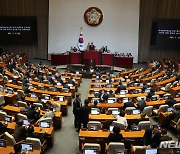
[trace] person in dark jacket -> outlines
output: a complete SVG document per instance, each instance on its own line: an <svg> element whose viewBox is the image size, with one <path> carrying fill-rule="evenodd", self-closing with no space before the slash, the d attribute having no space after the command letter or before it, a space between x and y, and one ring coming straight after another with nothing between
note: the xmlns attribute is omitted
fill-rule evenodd
<svg viewBox="0 0 180 154"><path fill-rule="evenodd" d="M146 130L144 135L143 140L144 148L157 148L159 146L160 142L161 134L159 130L157 125L153 125L153 127Z"/></svg>
<svg viewBox="0 0 180 154"><path fill-rule="evenodd" d="M115 95L112 90L110 90L108 96L107 94L108 98L115 97Z"/></svg>
<svg viewBox="0 0 180 154"><path fill-rule="evenodd" d="M134 104L136 108L142 111L144 111L142 110L146 107L146 103L143 97L142 96L141 100L138 101L137 104Z"/></svg>
<svg viewBox="0 0 180 154"><path fill-rule="evenodd" d="M126 87L121 83L123 82L119 82L119 84L117 88L116 93L120 93L121 90L126 90Z"/></svg>
<svg viewBox="0 0 180 154"><path fill-rule="evenodd" d="M110 133L108 137L108 142L122 142L123 138L124 139L122 135L121 133L120 135L120 127L114 126L113 129L113 133Z"/></svg>
<svg viewBox="0 0 180 154"><path fill-rule="evenodd" d="M78 94L76 94L76 97L73 103L73 107L74 121L74 127L77 128L78 127L79 119L79 112L82 105L81 100L81 96L78 92Z"/></svg>
<svg viewBox="0 0 180 154"><path fill-rule="evenodd" d="M177 122L178 122L178 121L180 117L180 106L175 106L175 110L172 112L173 113L169 115L169 119L174 121Z"/></svg>
<svg viewBox="0 0 180 154"><path fill-rule="evenodd" d="M125 110L127 106L128 107L135 107L134 102L133 104L132 99L129 99L128 102L124 103L123 109Z"/></svg>
<svg viewBox="0 0 180 154"><path fill-rule="evenodd" d="M147 98L151 99L151 98L154 94L154 90L151 88L149 93L148 94Z"/></svg>
<svg viewBox="0 0 180 154"><path fill-rule="evenodd" d="M172 137L168 136L167 131L164 127L161 131L161 140L160 138L161 142L163 141L167 141L172 140Z"/></svg>
<svg viewBox="0 0 180 154"><path fill-rule="evenodd" d="M27 115L28 119L37 121L39 117L40 112L38 111L37 113L35 105L32 105L27 111Z"/></svg>
<svg viewBox="0 0 180 154"><path fill-rule="evenodd" d="M106 102L108 100L108 96L105 90L102 90L100 96L99 95L100 101L101 102Z"/></svg>
<svg viewBox="0 0 180 154"><path fill-rule="evenodd" d="M19 120L16 124L13 136L14 136L15 141L18 142L25 139L26 128L23 126L21 125L23 125L23 121L21 120Z"/></svg>
<svg viewBox="0 0 180 154"><path fill-rule="evenodd" d="M89 104L89 100L87 99L85 99L84 103L85 105L84 106L80 108L79 117L80 117L79 120L80 121L78 125L78 132L81 128L81 124L83 124L83 128L87 128L87 124L89 120L89 116L91 109L88 105Z"/></svg>
<svg viewBox="0 0 180 154"><path fill-rule="evenodd" d="M168 104L169 107L173 107L174 104L176 104L176 100L171 96L170 95L168 99L167 99L165 103Z"/></svg>

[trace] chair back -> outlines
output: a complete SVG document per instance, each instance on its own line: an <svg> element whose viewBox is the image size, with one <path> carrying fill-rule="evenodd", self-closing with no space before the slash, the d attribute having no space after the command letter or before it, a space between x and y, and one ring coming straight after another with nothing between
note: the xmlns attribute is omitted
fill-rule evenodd
<svg viewBox="0 0 180 154"><path fill-rule="evenodd" d="M13 147L16 143L16 142L13 136L11 135L7 132L3 133L5 134L5 138L7 146L12 146Z"/></svg>
<svg viewBox="0 0 180 154"><path fill-rule="evenodd" d="M88 130L91 131L97 131L101 129L101 122L97 121L89 121L88 124Z"/></svg>
<svg viewBox="0 0 180 154"><path fill-rule="evenodd" d="M0 105L6 104L5 103L4 96L2 95L0 95Z"/></svg>
<svg viewBox="0 0 180 154"><path fill-rule="evenodd" d="M7 114L6 112L2 111L0 111L0 121L4 121L5 117Z"/></svg>
<svg viewBox="0 0 180 154"><path fill-rule="evenodd" d="M112 124L113 126L117 126L118 127L122 130L126 129L125 128L125 125L117 121L113 121Z"/></svg>
<svg viewBox="0 0 180 154"><path fill-rule="evenodd" d="M24 91L22 90L17 90L18 98L20 99L25 96Z"/></svg>
<svg viewBox="0 0 180 154"><path fill-rule="evenodd" d="M149 121L141 121L138 123L139 127L140 125L142 130L146 130L146 129L150 128L151 122Z"/></svg>
<svg viewBox="0 0 180 154"><path fill-rule="evenodd" d="M27 103L22 101L18 101L19 108L20 107L27 107Z"/></svg>
<svg viewBox="0 0 180 154"><path fill-rule="evenodd" d="M107 154L114 154L114 151L118 149L120 150L123 149L121 150L125 149L125 147L124 143L120 142L110 142L107 149Z"/></svg>
<svg viewBox="0 0 180 154"><path fill-rule="evenodd" d="M84 150L83 148L84 152L86 150L91 150L92 149L97 151L97 153L99 153L101 149L100 144L94 143L85 143L84 146Z"/></svg>
<svg viewBox="0 0 180 154"><path fill-rule="evenodd" d="M168 105L160 105L159 109L158 110L158 114L161 112L167 112L168 108Z"/></svg>
<svg viewBox="0 0 180 154"><path fill-rule="evenodd" d="M27 137L26 139L26 143L31 143L33 146L33 150L40 150L41 152L41 143L40 139L36 138Z"/></svg>
<svg viewBox="0 0 180 154"><path fill-rule="evenodd" d="M147 106L143 109L142 114L143 115L151 116L152 115L153 107L154 106Z"/></svg>
<svg viewBox="0 0 180 154"><path fill-rule="evenodd" d="M54 109L55 108L56 111L60 111L61 109L61 105L58 103L54 102L52 105Z"/></svg>
<svg viewBox="0 0 180 154"><path fill-rule="evenodd" d="M125 113L130 115L131 114L133 113L133 110L137 109L134 107L126 107L125 109Z"/></svg>
<svg viewBox="0 0 180 154"><path fill-rule="evenodd" d="M26 115L19 113L18 112L17 117L18 121L25 120L27 120L28 119Z"/></svg>
<svg viewBox="0 0 180 154"><path fill-rule="evenodd" d="M107 111L108 114L112 114L113 111L119 111L119 109L117 108L108 108Z"/></svg>

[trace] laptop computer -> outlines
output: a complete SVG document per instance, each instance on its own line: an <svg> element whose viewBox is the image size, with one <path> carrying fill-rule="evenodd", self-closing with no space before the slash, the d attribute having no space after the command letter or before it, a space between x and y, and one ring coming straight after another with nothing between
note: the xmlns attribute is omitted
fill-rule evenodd
<svg viewBox="0 0 180 154"><path fill-rule="evenodd" d="M33 151L33 145L29 143L25 143L21 144L22 146L22 151Z"/></svg>
<svg viewBox="0 0 180 154"><path fill-rule="evenodd" d="M145 152L145 154L157 154L157 149L146 149Z"/></svg>
<svg viewBox="0 0 180 154"><path fill-rule="evenodd" d="M119 115L120 112L117 110L113 110L112 113L114 115Z"/></svg>
<svg viewBox="0 0 180 154"><path fill-rule="evenodd" d="M133 116L134 115L140 114L140 110L133 110L132 114L133 112Z"/></svg>
<svg viewBox="0 0 180 154"><path fill-rule="evenodd" d="M13 94L13 91L9 89L7 91L8 94Z"/></svg>
<svg viewBox="0 0 180 154"><path fill-rule="evenodd" d="M145 89L145 93L149 93L150 91L150 89Z"/></svg>
<svg viewBox="0 0 180 154"><path fill-rule="evenodd" d="M72 87L74 85L72 84L67 84L68 87Z"/></svg>
<svg viewBox="0 0 180 154"><path fill-rule="evenodd" d="M120 91L120 95L126 95L126 91Z"/></svg>
<svg viewBox="0 0 180 154"><path fill-rule="evenodd" d="M12 117L7 115L6 115L4 119L4 121L8 122L12 122Z"/></svg>
<svg viewBox="0 0 180 154"><path fill-rule="evenodd" d="M88 125L88 130L91 131L98 131L98 126L96 125L90 125L89 127Z"/></svg>
<svg viewBox="0 0 180 154"><path fill-rule="evenodd" d="M112 125L109 126L109 131L112 132L113 132L113 130L114 126Z"/></svg>
<svg viewBox="0 0 180 154"><path fill-rule="evenodd" d="M50 122L40 122L40 127L45 128L50 128Z"/></svg>
<svg viewBox="0 0 180 154"><path fill-rule="evenodd" d="M2 139L0 139L0 147L6 147L6 140Z"/></svg>
<svg viewBox="0 0 180 154"><path fill-rule="evenodd" d="M114 103L114 100L112 99L108 99L107 103L112 104Z"/></svg>
<svg viewBox="0 0 180 154"><path fill-rule="evenodd" d="M23 122L23 126L28 126L30 124L28 120L26 119L24 119Z"/></svg>
<svg viewBox="0 0 180 154"><path fill-rule="evenodd" d="M115 149L114 152L114 154L127 154L127 149Z"/></svg>
<svg viewBox="0 0 180 154"><path fill-rule="evenodd" d="M50 96L47 95L43 98L46 100L50 100Z"/></svg>
<svg viewBox="0 0 180 154"><path fill-rule="evenodd" d="M64 100L64 96L60 96L59 99L60 102L63 102Z"/></svg>
<svg viewBox="0 0 180 154"><path fill-rule="evenodd" d="M169 107L168 110L168 112L173 112L174 108L173 110L173 107Z"/></svg>
<svg viewBox="0 0 180 154"><path fill-rule="evenodd" d="M141 126L139 125L131 125L131 131L140 131L141 130Z"/></svg>
<svg viewBox="0 0 180 154"><path fill-rule="evenodd" d="M97 110L91 110L91 114L94 115L98 115L99 113L99 111Z"/></svg>
<svg viewBox="0 0 180 154"><path fill-rule="evenodd" d="M32 93L30 97L32 98L36 98L37 97L36 94Z"/></svg>
<svg viewBox="0 0 180 154"><path fill-rule="evenodd" d="M85 149L84 152L84 154L98 154L96 149Z"/></svg>
<svg viewBox="0 0 180 154"><path fill-rule="evenodd" d="M57 86L61 86L61 83L59 82L57 82Z"/></svg>

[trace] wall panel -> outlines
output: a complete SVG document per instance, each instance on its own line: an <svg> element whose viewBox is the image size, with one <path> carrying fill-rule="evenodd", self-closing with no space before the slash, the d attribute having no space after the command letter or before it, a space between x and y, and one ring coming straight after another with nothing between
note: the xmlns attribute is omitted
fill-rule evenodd
<svg viewBox="0 0 180 154"><path fill-rule="evenodd" d="M163 58L175 58L180 59L180 51L174 50L167 50L153 49L149 49L150 40L151 34L151 26L153 18L161 18L170 19L168 18L176 19L180 19L180 1L178 0L141 0L140 3L140 16L139 43L139 54L138 58L139 62L145 62L151 60L159 60Z"/></svg>
<svg viewBox="0 0 180 154"><path fill-rule="evenodd" d="M37 16L38 32L38 45L11 45L1 46L9 52L14 52L18 54L24 53L30 58L34 58L47 59L47 55L48 33L48 25L49 5L49 0L0 0L0 16Z"/></svg>

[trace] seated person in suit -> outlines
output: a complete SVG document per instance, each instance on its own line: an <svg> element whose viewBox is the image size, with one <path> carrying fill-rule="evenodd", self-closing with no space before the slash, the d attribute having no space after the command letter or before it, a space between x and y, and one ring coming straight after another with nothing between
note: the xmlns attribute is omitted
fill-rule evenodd
<svg viewBox="0 0 180 154"><path fill-rule="evenodd" d="M148 88L150 87L145 83L143 83L143 86L142 91L144 91Z"/></svg>
<svg viewBox="0 0 180 154"><path fill-rule="evenodd" d="M123 124L125 127L126 129L128 127L128 123L126 118L125 117L125 112L121 111L120 113L116 118L118 123Z"/></svg>
<svg viewBox="0 0 180 154"><path fill-rule="evenodd" d="M40 112L36 107L35 105L31 105L31 106L27 111L27 115L28 119L36 121L38 120Z"/></svg>
<svg viewBox="0 0 180 154"><path fill-rule="evenodd" d="M161 137L161 134L159 130L157 125L153 125L153 127L146 130L144 135L143 140L144 147L145 149L150 148L157 148L159 146Z"/></svg>
<svg viewBox="0 0 180 154"><path fill-rule="evenodd" d="M18 142L25 139L26 128L23 126L21 125L23 125L23 121L21 120L17 121L17 122L15 126L14 134L13 135L16 142Z"/></svg>
<svg viewBox="0 0 180 154"><path fill-rule="evenodd" d="M154 90L151 88L149 93L148 94L147 98L151 99L151 98L154 94Z"/></svg>
<svg viewBox="0 0 180 154"><path fill-rule="evenodd" d="M120 127L114 126L113 129L113 133L110 133L108 137L108 142L123 142L121 141L125 139L123 137L122 134L120 134Z"/></svg>
<svg viewBox="0 0 180 154"><path fill-rule="evenodd" d="M26 152L22 152L22 146L19 142L18 144L15 144L14 147L14 152L10 152L9 154L26 154Z"/></svg>
<svg viewBox="0 0 180 154"><path fill-rule="evenodd" d="M53 108L53 106L51 102L49 101L48 101L44 104L43 108L47 110L50 110L48 109Z"/></svg>
<svg viewBox="0 0 180 154"><path fill-rule="evenodd" d="M90 51L94 51L95 49L95 45L94 47L93 42L91 42L90 46L89 44L89 49Z"/></svg>
<svg viewBox="0 0 180 154"><path fill-rule="evenodd" d="M100 102L106 102L108 100L108 96L106 91L104 90L102 90L99 98L100 98Z"/></svg>
<svg viewBox="0 0 180 154"><path fill-rule="evenodd" d="M7 122L0 121L0 134L4 133L7 129Z"/></svg>
<svg viewBox="0 0 180 154"><path fill-rule="evenodd" d="M68 81L68 84L72 84L74 87L75 84L75 82L72 76Z"/></svg>
<svg viewBox="0 0 180 154"><path fill-rule="evenodd" d="M175 108L173 112L171 112L173 113L169 115L169 119L174 121L177 122L178 122L178 121L180 117L180 106L175 106Z"/></svg>
<svg viewBox="0 0 180 154"><path fill-rule="evenodd" d="M44 104L44 101L40 100L42 99L42 96L40 95L38 95L38 100L35 102L39 103Z"/></svg>
<svg viewBox="0 0 180 154"><path fill-rule="evenodd" d="M31 125L29 125L29 126L26 133L26 137L36 138L40 139L41 143L43 143L47 138L47 133L42 133L44 134L40 133L41 134L34 133L34 127Z"/></svg>
<svg viewBox="0 0 180 154"><path fill-rule="evenodd" d="M161 142L163 141L167 141L172 140L172 137L168 136L167 131L167 129L163 128L161 131L161 140L160 138Z"/></svg>
<svg viewBox="0 0 180 154"><path fill-rule="evenodd" d="M129 98L128 102L125 102L123 108L125 112L126 107L135 107L134 103L133 103L131 98Z"/></svg>
<svg viewBox="0 0 180 154"><path fill-rule="evenodd" d="M91 106L91 108L100 108L97 106L98 102L96 99L94 102L94 105Z"/></svg>
<svg viewBox="0 0 180 154"><path fill-rule="evenodd" d="M142 96L141 100L140 100L136 103L134 104L136 108L142 111L144 111L142 110L146 107L146 103L143 97Z"/></svg>
<svg viewBox="0 0 180 154"><path fill-rule="evenodd" d="M115 97L115 95L112 90L110 90L108 96L107 94L108 98Z"/></svg>
<svg viewBox="0 0 180 154"><path fill-rule="evenodd" d="M116 93L120 93L121 90L126 90L126 88L122 83L121 81L120 81L116 91Z"/></svg>
<svg viewBox="0 0 180 154"><path fill-rule="evenodd" d="M171 96L169 96L169 97L166 101L165 103L168 104L169 107L172 107L175 103L176 105L176 100Z"/></svg>

